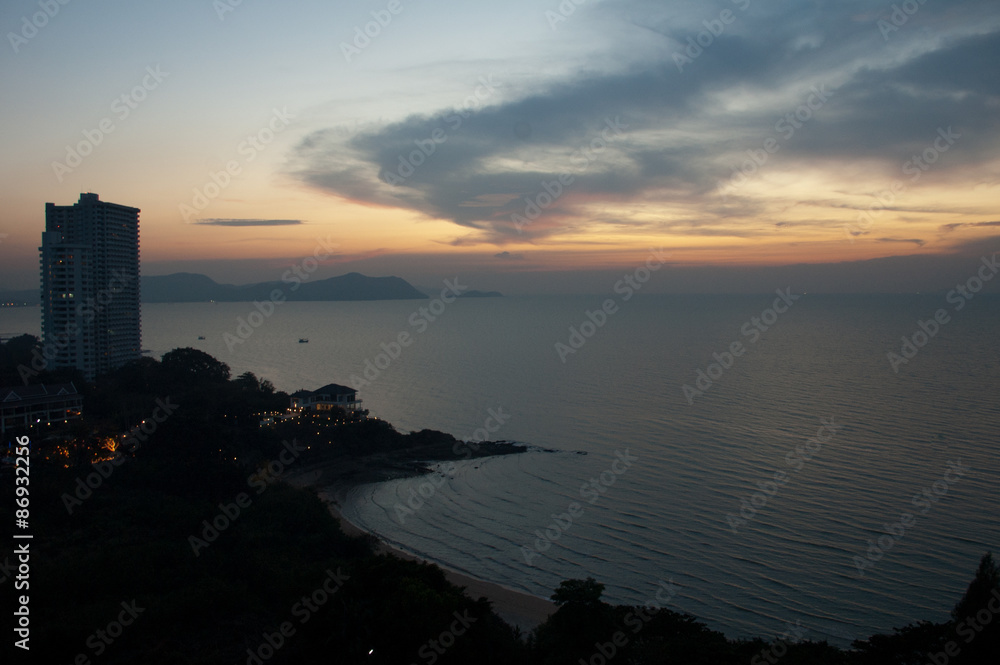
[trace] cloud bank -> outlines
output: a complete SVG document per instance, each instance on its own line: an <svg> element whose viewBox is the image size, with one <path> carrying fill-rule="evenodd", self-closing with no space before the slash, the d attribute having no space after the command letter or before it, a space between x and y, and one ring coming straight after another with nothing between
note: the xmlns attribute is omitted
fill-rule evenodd
<svg viewBox="0 0 1000 665"><path fill-rule="evenodd" d="M610 73L585 73L535 89L508 90L491 105L412 116L351 131L336 127L313 130L294 148L289 171L302 183L352 201L413 211L457 225L455 244L538 242L605 230L744 239L778 234L791 226L809 227L832 237L865 206L875 187L909 179L905 164L926 154L943 131L954 137L947 156L939 152L933 164L911 162L925 182L967 181L969 172L992 174L1000 141L1000 20L991 2L916 3L917 10L902 21L889 4L877 12L863 2L755 2L736 0L677 7L650 2L605 2L575 14L557 29L573 30L573 22L599 24L620 40L621 68ZM761 188L764 182L792 182L809 177L815 184L804 199ZM769 218L796 205L804 212L777 225ZM878 241L923 245L927 238L880 237ZM633 41L654 44L637 56L629 50Z"/></svg>

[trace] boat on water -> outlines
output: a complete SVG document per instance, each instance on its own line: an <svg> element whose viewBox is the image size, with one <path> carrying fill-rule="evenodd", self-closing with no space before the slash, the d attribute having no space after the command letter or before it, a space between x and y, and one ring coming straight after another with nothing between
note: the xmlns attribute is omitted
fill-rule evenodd
<svg viewBox="0 0 1000 665"><path fill-rule="evenodd" d="M307 343L309 342L308 338L301 338L297 341L300 343Z"/></svg>
<svg viewBox="0 0 1000 665"><path fill-rule="evenodd" d="M200 340L204 340L207 338L204 336L199 335L197 339Z"/></svg>

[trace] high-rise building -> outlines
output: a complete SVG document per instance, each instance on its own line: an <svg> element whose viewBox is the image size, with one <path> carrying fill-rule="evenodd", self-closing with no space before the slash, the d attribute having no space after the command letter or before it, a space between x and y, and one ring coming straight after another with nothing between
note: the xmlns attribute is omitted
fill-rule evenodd
<svg viewBox="0 0 1000 665"><path fill-rule="evenodd" d="M90 380L131 360L141 357L141 333L139 267L139 209L101 201L96 193L82 193L77 204L62 207L46 202L46 229L42 236L41 257L41 290L43 342L49 369L77 368Z"/></svg>

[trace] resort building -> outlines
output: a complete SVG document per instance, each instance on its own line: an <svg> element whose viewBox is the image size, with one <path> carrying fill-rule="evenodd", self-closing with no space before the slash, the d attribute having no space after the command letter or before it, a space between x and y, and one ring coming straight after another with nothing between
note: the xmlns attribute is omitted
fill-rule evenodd
<svg viewBox="0 0 1000 665"><path fill-rule="evenodd" d="M40 249L41 277L41 307L43 343L54 355L48 356L50 369L70 368L80 370L88 381L129 361L141 357L140 287L139 282L139 209L101 201L96 193L82 193L77 204L62 206L46 203L46 225Z"/></svg>
<svg viewBox="0 0 1000 665"><path fill-rule="evenodd" d="M81 418L83 400L72 382L64 384L41 384L13 387L0 387L0 435L5 435L8 431L26 430L30 427L62 423Z"/></svg>
<svg viewBox="0 0 1000 665"><path fill-rule="evenodd" d="M357 391L353 388L331 383L314 391L300 390L290 395L291 403L291 409L295 411L328 411L335 407L343 408L348 411L356 411L362 400L357 399Z"/></svg>

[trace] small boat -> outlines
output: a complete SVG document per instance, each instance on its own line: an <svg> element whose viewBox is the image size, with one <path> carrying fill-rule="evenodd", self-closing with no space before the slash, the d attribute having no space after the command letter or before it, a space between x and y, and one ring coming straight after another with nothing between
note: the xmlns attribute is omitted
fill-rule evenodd
<svg viewBox="0 0 1000 665"><path fill-rule="evenodd" d="M297 341L300 343L307 343L309 342L308 338L301 338Z"/></svg>
<svg viewBox="0 0 1000 665"><path fill-rule="evenodd" d="M198 340L204 340L207 338L204 336L198 336Z"/></svg>

